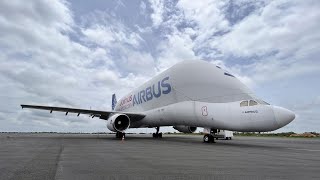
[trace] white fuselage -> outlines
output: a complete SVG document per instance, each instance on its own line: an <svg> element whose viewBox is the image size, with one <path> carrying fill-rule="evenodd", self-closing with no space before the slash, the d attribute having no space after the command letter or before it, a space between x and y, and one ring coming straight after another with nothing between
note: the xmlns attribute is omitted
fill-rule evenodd
<svg viewBox="0 0 320 180"><path fill-rule="evenodd" d="M238 131L271 131L282 127L289 123L294 119L295 115L290 111L280 107L272 106L258 99L248 88L232 75L219 67L203 61L185 61L170 68L166 71L160 74L127 95L118 102L115 109L116 111L135 112L143 112L146 116L142 120L130 123L130 128L184 125L187 126L211 128Z"/></svg>

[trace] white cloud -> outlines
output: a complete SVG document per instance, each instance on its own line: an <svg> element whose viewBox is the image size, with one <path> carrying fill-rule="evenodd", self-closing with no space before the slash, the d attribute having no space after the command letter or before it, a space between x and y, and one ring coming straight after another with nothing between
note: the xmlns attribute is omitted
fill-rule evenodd
<svg viewBox="0 0 320 180"><path fill-rule="evenodd" d="M163 22L164 5L164 1L162 0L150 0L149 2L151 6L151 8L153 11L152 15L151 13L151 17L153 24L153 26L157 27L158 26Z"/></svg>
<svg viewBox="0 0 320 180"><path fill-rule="evenodd" d="M225 8L232 5L227 2L205 1L182 1L178 2L177 6L182 10L187 21L195 24L191 31L194 37L193 44L193 49L197 55L203 58L223 59L239 65L233 65L229 69L238 72L240 77L248 77L243 79L247 83L252 84L252 82L263 83L264 81L279 80L285 78L292 78L306 73L310 73L318 71L319 63L314 64L319 54L320 42L319 44L320 35L317 30L320 26L318 19L320 19L319 7L319 3L314 3L302 1L288 1L286 0L266 2L262 1L256 2L241 1L236 3L242 7L246 4L254 3L255 8L245 17L233 25L229 23L227 17L229 12ZM240 59L247 59L246 61Z"/></svg>
<svg viewBox="0 0 320 180"><path fill-rule="evenodd" d="M89 42L94 43L100 46L106 47L110 47L115 46L115 43L122 43L130 45L136 48L138 48L142 39L139 34L138 34L134 32L129 32L124 26L119 24L115 25L110 24L106 25L101 24L97 25L92 26L94 27L84 28L82 29L82 33L84 34L86 38L84 40Z"/></svg>
<svg viewBox="0 0 320 180"><path fill-rule="evenodd" d="M83 29L82 32L86 37L89 40L87 41L93 42L101 46L108 46L112 45L112 42L115 41L114 35L112 31L108 28L99 26L95 27L86 29Z"/></svg>
<svg viewBox="0 0 320 180"><path fill-rule="evenodd" d="M113 86L119 82L119 76L113 72L111 71L98 71L100 72L96 72L96 82L104 84L104 83L110 85L108 86Z"/></svg>
<svg viewBox="0 0 320 180"><path fill-rule="evenodd" d="M261 82L287 78L293 78L299 75L308 73L319 72L319 61L315 61L319 55L320 43L319 44L320 35L318 32L320 25L316 19L320 19L320 13L316 9L320 4L313 4L300 1L273 1L256 13L249 16L234 26L231 31L212 43L212 45L216 47L226 55L230 54L234 56L247 57L258 56L254 59L257 61L249 65L248 71L251 75L255 74L254 79ZM301 13L303 16L303 21L302 18Z"/></svg>
<svg viewBox="0 0 320 180"><path fill-rule="evenodd" d="M34 1L27 4L16 1L7 1L1 2L0 12L1 18L4 22L0 23L9 22L15 22L10 25L18 27L23 27L32 23L50 28L54 28L58 30L71 30L70 24L71 25L73 24L73 20L71 11L69 10L67 2L63 1L45 0L40 1ZM50 6L47 5L50 4Z"/></svg>
<svg viewBox="0 0 320 180"><path fill-rule="evenodd" d="M186 19L190 21L193 21L197 23L198 27L202 32L203 33L209 33L206 31L210 31L210 33L216 32L216 31L227 28L228 26L228 21L226 20L222 11L222 7L224 6L226 2L220 1L213 1L209 0L201 1L192 1L182 0L178 2L177 7L183 10ZM204 34L204 36L210 35L208 34Z"/></svg>
<svg viewBox="0 0 320 180"><path fill-rule="evenodd" d="M308 74L319 74L320 61L318 61L320 45L318 29L320 25L319 3L315 1L290 1L286 0L274 1L187 1L183 0L176 2L151 0L147 3L141 2L138 7L142 12L121 11L127 7L125 2L119 1L114 11L93 11L88 14L73 14L71 5L62 0L54 1L44 0L25 3L17 1L0 2L0 81L5 83L0 84L0 102L7 102L0 104L0 123L1 129L34 129L41 130L60 129L76 131L84 130L105 131L104 121L88 119L85 115L79 118L58 113L50 114L46 112L22 111L18 108L21 103L43 104L98 109L110 109L110 95L116 91L119 98L147 80L178 62L183 60L204 59L220 66L232 73L249 87L254 87L267 84L271 85L296 78ZM297 109L300 119L312 118L316 110L312 109L307 112ZM128 23L138 14L140 18L142 13L146 17L135 24Z"/></svg>
<svg viewBox="0 0 320 180"><path fill-rule="evenodd" d="M140 13L143 15L147 14L146 13L146 9L147 7L145 2L143 1L141 1L140 4Z"/></svg>
<svg viewBox="0 0 320 180"><path fill-rule="evenodd" d="M229 28L229 22L226 20L223 8L228 1L213 1L209 0L203 1L192 1L180 0L177 5L178 8L183 11L185 18L188 23L192 23L196 25L195 29L197 29L197 34L196 32L197 37L195 40L196 45L198 49L206 46L211 40L212 36L219 32L226 32Z"/></svg>
<svg viewBox="0 0 320 180"><path fill-rule="evenodd" d="M307 60L301 62L301 60L290 62L282 62L278 60L272 59L273 60L269 60L266 62L258 62L248 66L247 70L247 74L255 75L251 78L257 83L259 83L270 82L275 80L279 81L294 78L302 75L316 73L316 72L320 72L320 67L318 62L309 61L309 63Z"/></svg>
<svg viewBox="0 0 320 180"><path fill-rule="evenodd" d="M305 45L310 46L318 45L318 40L320 36L317 30L320 26L320 23L317 23L320 16L319 11L315 10L320 4L315 5L311 3L306 3L302 1L272 1L259 11L249 16L234 26L231 31L225 35L218 41L214 42L214 45L222 51L226 53L231 53L238 56L264 55L275 52L279 57L283 57L294 54L298 50L304 49Z"/></svg>
<svg viewBox="0 0 320 180"><path fill-rule="evenodd" d="M62 125L74 131L85 130L93 131L94 128L106 130L104 125L97 127L96 121L88 121L85 116L78 118L79 123L72 123L76 119L54 114L53 116L47 112L32 114L20 110L19 105L23 103L30 104L37 104L89 108L90 106L96 109L106 109L110 108L110 104L109 100L113 92L126 93L131 85L136 82L125 83L128 81L139 81L139 76L131 75L121 77L116 68L115 59L110 56L110 50L105 48L97 47L87 47L87 44L80 44L69 37L76 34L75 27L72 16L67 4L63 1L42 2L34 1L27 4L12 1L12 2L2 2L1 7L6 9L0 12L0 47L2 51L0 58L0 69L1 79L6 85L0 87L0 93L6 95L0 97L1 102L9 102L0 106L0 112L5 113L7 118L0 122L2 131L18 129L24 129L18 127L23 126L25 130L33 130L48 129L51 125L51 129L60 130ZM114 41L124 42L117 46L127 45L138 47L141 40L138 34L127 31L127 29L117 26L121 31L112 34ZM86 29L87 35L95 42L104 39L104 35L106 28L105 24L97 24L97 27L101 27L98 36L94 36L96 32ZM45 113L46 118L41 118ZM87 123L80 123L84 120ZM47 119L48 114L51 117Z"/></svg>
<svg viewBox="0 0 320 180"><path fill-rule="evenodd" d="M168 35L167 40L162 42L158 47L160 52L161 52L158 57L157 66L159 72L161 72L166 69L170 67L178 62L186 60L198 60L193 51L193 41L191 40L189 35L180 33L177 32L176 34Z"/></svg>
<svg viewBox="0 0 320 180"><path fill-rule="evenodd" d="M110 16L107 12L98 11L90 14L89 17L93 19L93 21L89 21L88 18L84 18L84 22L85 26L81 27L82 31L86 38L82 38L84 42L98 46L94 48L107 49L109 50L104 54L108 60L113 60L111 64L114 69L120 72L118 77L126 76L130 73L138 74L140 73L146 75L152 76L155 71L154 64L154 60L150 53L142 51L141 44L144 43L144 39L140 35L141 31L136 32L133 30L127 27L120 21L116 21L114 16Z"/></svg>

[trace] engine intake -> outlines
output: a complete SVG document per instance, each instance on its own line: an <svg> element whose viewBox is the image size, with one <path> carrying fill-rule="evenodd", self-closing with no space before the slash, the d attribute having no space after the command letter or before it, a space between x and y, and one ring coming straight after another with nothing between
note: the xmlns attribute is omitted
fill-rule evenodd
<svg viewBox="0 0 320 180"><path fill-rule="evenodd" d="M115 114L108 118L107 127L110 130L114 132L122 132L129 128L130 124L130 119L127 115L123 114Z"/></svg>
<svg viewBox="0 0 320 180"><path fill-rule="evenodd" d="M172 127L180 132L185 133L192 133L196 131L197 127L194 127L182 125L180 125Z"/></svg>

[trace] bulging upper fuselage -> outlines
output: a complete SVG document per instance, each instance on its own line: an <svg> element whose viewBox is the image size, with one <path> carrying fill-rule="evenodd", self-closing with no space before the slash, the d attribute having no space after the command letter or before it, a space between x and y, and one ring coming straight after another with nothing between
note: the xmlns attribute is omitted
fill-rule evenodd
<svg viewBox="0 0 320 180"><path fill-rule="evenodd" d="M130 124L131 128L143 127L172 126L180 125L211 128L239 131L271 131L282 127L291 122L295 117L294 113L286 109L280 107L272 106L257 98L247 87L231 74L217 66L204 61L185 61L175 65L167 70L156 76L138 88L119 100L115 108L116 111L135 112L142 112L146 115L144 119Z"/></svg>

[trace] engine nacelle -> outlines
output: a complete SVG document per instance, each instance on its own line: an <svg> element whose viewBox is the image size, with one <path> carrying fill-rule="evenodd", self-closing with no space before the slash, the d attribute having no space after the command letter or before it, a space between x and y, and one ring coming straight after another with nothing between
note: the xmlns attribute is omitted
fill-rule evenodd
<svg viewBox="0 0 320 180"><path fill-rule="evenodd" d="M180 132L185 133L192 133L196 131L197 127L194 127L182 125L179 125L172 127Z"/></svg>
<svg viewBox="0 0 320 180"><path fill-rule="evenodd" d="M130 119L127 115L123 114L115 114L108 118L107 127L110 130L114 132L122 132L129 128L130 124Z"/></svg>

